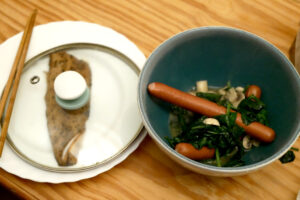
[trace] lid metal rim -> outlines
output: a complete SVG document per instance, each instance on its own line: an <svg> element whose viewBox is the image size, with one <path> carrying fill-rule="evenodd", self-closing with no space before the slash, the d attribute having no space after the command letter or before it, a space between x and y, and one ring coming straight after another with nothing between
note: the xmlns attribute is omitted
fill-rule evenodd
<svg viewBox="0 0 300 200"><path fill-rule="evenodd" d="M18 156L25 161L35 167L45 170L55 172L67 173L71 173L85 171L93 169L107 163L117 157L129 147L135 140L142 131L143 129L143 123L141 122L139 127L137 131L129 142L125 146L112 156L102 161L89 166L79 167L75 168L66 166L58 167L53 167L42 164L35 161L31 159L20 151L15 145L10 137L8 131L7 140L9 145ZM26 62L24 68L23 72L27 70L30 66L32 64L41 58L50 54L57 51L76 49L82 49L86 48L104 51L105 52L110 53L118 57L125 62L133 69L137 76L139 76L140 70L136 64L132 60L122 53L116 50L106 46L98 44L90 43L69 43L71 44L66 44L52 48L41 53L35 56ZM3 120L1 124L2 127Z"/></svg>

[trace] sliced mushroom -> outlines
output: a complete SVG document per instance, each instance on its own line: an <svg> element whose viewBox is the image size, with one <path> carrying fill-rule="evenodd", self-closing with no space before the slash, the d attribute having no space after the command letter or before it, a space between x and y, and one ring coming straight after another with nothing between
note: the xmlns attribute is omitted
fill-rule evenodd
<svg viewBox="0 0 300 200"><path fill-rule="evenodd" d="M203 122L204 124L211 125L220 126L220 124L218 120L214 118L206 118Z"/></svg>
<svg viewBox="0 0 300 200"><path fill-rule="evenodd" d="M247 136L244 136L242 143L244 148L247 150L250 150L252 146L252 144L251 139L249 135L245 135Z"/></svg>
<svg viewBox="0 0 300 200"><path fill-rule="evenodd" d="M227 99L233 106L233 108L237 108L239 104L245 97L244 93L242 91L245 89L241 87L233 88L233 87L227 90L226 90L223 88L218 90L218 93L222 95L221 100Z"/></svg>
<svg viewBox="0 0 300 200"><path fill-rule="evenodd" d="M237 97L234 102L232 102L234 108L237 108L241 101L245 98L245 94L242 92L237 92Z"/></svg>
<svg viewBox="0 0 300 200"><path fill-rule="evenodd" d="M234 88L230 88L227 92L226 91L225 98L232 103L233 102L237 99L237 93Z"/></svg>
<svg viewBox="0 0 300 200"><path fill-rule="evenodd" d="M239 86L240 87L237 87L234 89L238 92L244 92L244 88Z"/></svg>
<svg viewBox="0 0 300 200"><path fill-rule="evenodd" d="M225 95L226 93L225 89L221 88L223 89L219 89L218 92L220 95Z"/></svg>
<svg viewBox="0 0 300 200"><path fill-rule="evenodd" d="M196 92L203 92L208 93L206 92L217 93L221 95L222 95L220 100L227 100L232 104L233 108L237 108L240 103L245 97L244 92L243 94L244 88L242 87L235 87L237 88L232 87L228 88L227 86L218 90L215 91L211 90L209 92L208 87L208 85L207 80L196 81ZM191 91L190 94L195 95L194 90Z"/></svg>
<svg viewBox="0 0 300 200"><path fill-rule="evenodd" d="M207 92L208 91L208 87L207 80L203 80L201 81L197 81L196 84L196 88L197 92Z"/></svg>

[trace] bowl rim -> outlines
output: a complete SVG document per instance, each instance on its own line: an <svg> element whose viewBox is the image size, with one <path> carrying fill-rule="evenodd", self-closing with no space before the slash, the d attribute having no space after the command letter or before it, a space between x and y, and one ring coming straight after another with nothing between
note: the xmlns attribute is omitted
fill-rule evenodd
<svg viewBox="0 0 300 200"><path fill-rule="evenodd" d="M274 45L261 37L247 31L235 28L222 26L207 26L203 27L199 27L186 30L182 32L177 33L163 42L157 47L154 50L150 55L144 65L139 77L138 88L138 105L141 115L143 123L148 132L151 137L158 145L166 153L174 160L178 162L178 161L195 169L199 169L218 174L224 173L229 175L240 174L244 174L253 171L257 170L277 160L287 152L292 146L296 141L300 135L300 124L299 122L291 139L277 152L271 156L265 159L255 163L243 166L235 167L220 167L208 165L199 162L188 158L182 155L177 152L172 148L159 136L157 134L152 127L148 118L145 114L145 107L142 101L142 84L145 73L146 66L150 65L153 57L154 57L158 54L165 49L168 49L169 45L174 41L184 38L196 32L209 31L221 31L232 32L240 34L252 39L257 40L276 53L288 66L292 72L292 75L296 77L298 83L300 86L300 79L299 75L294 66L284 53Z"/></svg>

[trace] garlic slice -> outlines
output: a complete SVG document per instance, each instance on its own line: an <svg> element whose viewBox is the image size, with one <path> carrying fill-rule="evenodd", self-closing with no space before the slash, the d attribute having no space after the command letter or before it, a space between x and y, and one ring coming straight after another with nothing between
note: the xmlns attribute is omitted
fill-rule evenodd
<svg viewBox="0 0 300 200"><path fill-rule="evenodd" d="M211 125L220 126L220 124L218 120L214 118L206 118L203 122L204 124Z"/></svg>

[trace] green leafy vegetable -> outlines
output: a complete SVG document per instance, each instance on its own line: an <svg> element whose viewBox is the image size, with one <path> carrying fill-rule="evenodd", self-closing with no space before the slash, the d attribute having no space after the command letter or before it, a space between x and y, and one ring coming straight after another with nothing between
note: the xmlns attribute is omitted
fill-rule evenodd
<svg viewBox="0 0 300 200"><path fill-rule="evenodd" d="M221 167L220 158L219 154L219 150L217 147L216 152L216 158L217 166L220 167Z"/></svg>
<svg viewBox="0 0 300 200"><path fill-rule="evenodd" d="M171 115L169 116L175 116L174 120L169 122L171 127L178 132L172 136L173 138L166 137L165 139L173 149L179 143L191 143L196 149L200 149L205 146L209 148L213 148L216 150L214 159L201 160L200 162L210 165L222 167L234 167L241 166L245 164L242 157L246 151L242 144L242 139L245 135L245 131L235 123L238 111L241 114L243 122L247 125L255 121L268 125L266 106L262 101L254 96L253 95L241 101L237 108L233 108L232 104L220 94L209 92L210 93L197 92L196 96L207 99L208 100L214 102L227 108L227 112L223 115L213 117L218 120L221 126L209 125L205 124L204 121L207 117L191 112L177 106L172 106ZM279 160L283 163L294 161L296 155L291 151L289 151ZM231 88L230 82L229 81L225 87L221 89L227 91ZM243 90L246 91L247 87Z"/></svg>
<svg viewBox="0 0 300 200"><path fill-rule="evenodd" d="M197 91L196 96L197 96L208 100L216 103L219 105L226 107L230 106L231 108L233 107L231 103L231 102L226 99L222 99L222 95L216 93L208 92L210 93L198 92ZM230 84L229 82L229 86L228 86L223 90L227 90L230 89Z"/></svg>
<svg viewBox="0 0 300 200"><path fill-rule="evenodd" d="M251 85L246 85L244 88L244 89L243 93L246 94L246 92L250 86Z"/></svg>
<svg viewBox="0 0 300 200"><path fill-rule="evenodd" d="M231 83L232 82L228 81L224 89L224 90L228 91L232 86L231 87Z"/></svg>
<svg viewBox="0 0 300 200"><path fill-rule="evenodd" d="M220 157L220 165L224 167L227 167L240 166L244 164L244 161L240 160L238 156L239 156L238 154L239 150L238 147L235 147L233 150ZM206 160L200 162L210 165L218 166L217 165L217 160L215 159L208 159ZM234 159L235 156L237 156L237 159Z"/></svg>
<svg viewBox="0 0 300 200"><path fill-rule="evenodd" d="M265 108L266 107L264 103L253 95L249 96L251 97L246 98L240 102L239 107L238 105L237 111L241 113L242 119L244 124L248 125L253 122L259 122L265 125L268 125L267 114L267 112Z"/></svg>
<svg viewBox="0 0 300 200"><path fill-rule="evenodd" d="M193 115L194 117L193 113L187 110L177 106L173 105L172 104L171 109L173 114L177 117L176 124L177 127L175 128L179 129L178 131L182 132L186 130L189 124L192 121Z"/></svg>
<svg viewBox="0 0 300 200"><path fill-rule="evenodd" d="M284 163L288 163L294 161L295 157L295 155L293 151L291 150L290 150L286 153L278 160L282 161L280 162L284 164Z"/></svg>
<svg viewBox="0 0 300 200"><path fill-rule="evenodd" d="M298 148L292 147L291 146L291 150L299 152L298 151L300 150Z"/></svg>
<svg viewBox="0 0 300 200"><path fill-rule="evenodd" d="M293 151L297 151L298 153L299 149L298 148L292 147L290 147L292 148L279 159L281 162L281 163L285 164L283 163L288 163L294 161L295 157L295 155Z"/></svg>
<svg viewBox="0 0 300 200"><path fill-rule="evenodd" d="M229 106L226 114L215 117L220 122L220 126L208 125L203 122L207 117L203 116L195 115L193 119L188 123L182 123L179 119L178 123L181 127L182 132L178 136L171 138L166 138L167 141L173 149L179 143L185 142L193 145L197 150L205 146L209 148L216 148L216 157L214 160L217 162L211 161L209 163L213 163L217 166L231 166L228 160L230 153L237 148L239 153L234 153L234 159L238 161L232 164L242 163L241 157L244 152L241 142L241 136L244 135L244 129L235 124L236 116L237 116L236 112L231 112ZM185 112L176 108L172 110L172 114L178 115L178 118L185 118L186 112Z"/></svg>
<svg viewBox="0 0 300 200"><path fill-rule="evenodd" d="M196 96L207 99L207 100L215 102L219 102L221 97L221 95L216 93L208 93L198 92L197 91Z"/></svg>
<svg viewBox="0 0 300 200"><path fill-rule="evenodd" d="M226 107L230 106L231 108L235 110L233 107L232 103L226 99L222 99L224 100L221 100L217 102L215 102L219 105Z"/></svg>

